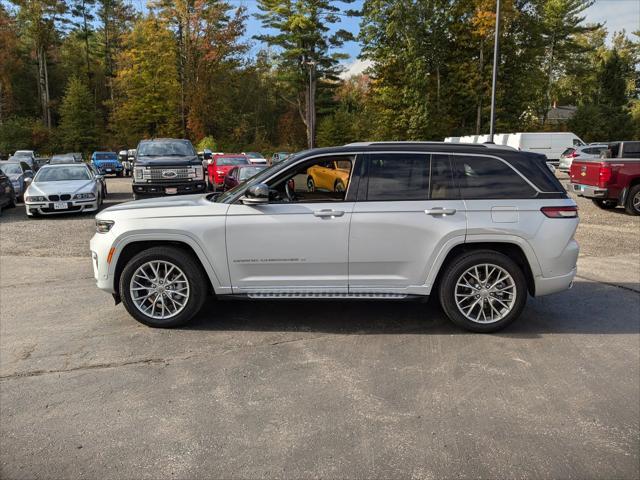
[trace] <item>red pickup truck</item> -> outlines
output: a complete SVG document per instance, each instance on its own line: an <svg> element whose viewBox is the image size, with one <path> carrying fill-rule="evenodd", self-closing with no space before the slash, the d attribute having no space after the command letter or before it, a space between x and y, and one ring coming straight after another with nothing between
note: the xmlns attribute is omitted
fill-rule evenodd
<svg viewBox="0 0 640 480"><path fill-rule="evenodd" d="M602 208L607 209L623 206L629 214L640 215L640 141L628 141L611 143L600 159L588 160L574 160L571 166L570 175L573 190L577 195L591 198L595 204Z"/></svg>

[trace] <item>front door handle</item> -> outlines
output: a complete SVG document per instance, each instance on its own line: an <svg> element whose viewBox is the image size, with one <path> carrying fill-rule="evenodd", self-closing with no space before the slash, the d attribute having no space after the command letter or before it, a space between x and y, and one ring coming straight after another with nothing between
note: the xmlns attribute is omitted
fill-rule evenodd
<svg viewBox="0 0 640 480"><path fill-rule="evenodd" d="M331 209L322 209L324 210L320 210L314 211L314 216L324 218L329 218L340 217L344 215L344 211L340 211Z"/></svg>
<svg viewBox="0 0 640 480"><path fill-rule="evenodd" d="M425 214L433 216L440 216L453 215L456 213L456 209L451 208L433 207L435 208L425 210Z"/></svg>

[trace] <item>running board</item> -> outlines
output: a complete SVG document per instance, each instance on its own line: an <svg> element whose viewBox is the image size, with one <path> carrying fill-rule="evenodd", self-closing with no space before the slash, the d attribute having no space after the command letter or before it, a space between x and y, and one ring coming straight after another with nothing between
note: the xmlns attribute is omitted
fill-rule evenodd
<svg viewBox="0 0 640 480"><path fill-rule="evenodd" d="M267 293L258 292L254 293L246 293L247 297L255 299L276 299L280 298L299 299L307 299L311 298L322 299L403 299L408 297L408 294L385 293L340 293L320 292L316 293L312 292L275 292Z"/></svg>

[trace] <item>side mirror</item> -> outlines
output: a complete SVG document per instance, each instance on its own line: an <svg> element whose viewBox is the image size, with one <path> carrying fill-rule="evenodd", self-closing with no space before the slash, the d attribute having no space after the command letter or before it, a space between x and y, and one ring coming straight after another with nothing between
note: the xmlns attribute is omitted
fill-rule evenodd
<svg viewBox="0 0 640 480"><path fill-rule="evenodd" d="M25 170L24 173L25 177L29 178L33 178L34 174L33 170Z"/></svg>
<svg viewBox="0 0 640 480"><path fill-rule="evenodd" d="M32 183L33 179L33 177L28 177L28 176L24 178L24 182L26 185L30 185Z"/></svg>
<svg viewBox="0 0 640 480"><path fill-rule="evenodd" d="M257 184L250 187L245 191L245 195L241 199L242 203L246 205L252 205L265 204L269 202L269 187L265 184Z"/></svg>

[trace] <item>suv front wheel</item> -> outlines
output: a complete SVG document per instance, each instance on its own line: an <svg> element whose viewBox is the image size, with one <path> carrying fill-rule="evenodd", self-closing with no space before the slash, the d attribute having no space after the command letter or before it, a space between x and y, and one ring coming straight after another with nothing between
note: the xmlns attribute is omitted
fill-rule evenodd
<svg viewBox="0 0 640 480"><path fill-rule="evenodd" d="M490 250L482 250L461 255L448 266L441 280L439 291L441 305L448 317L457 325L471 331L488 333L502 329L518 317L526 304L527 294L527 282L522 270L509 256Z"/></svg>
<svg viewBox="0 0 640 480"><path fill-rule="evenodd" d="M152 327L168 328L184 325L202 308L207 292L205 276L200 266L190 254L178 248L170 247L153 247L134 256L126 265L120 278L119 290L122 301L127 311L140 322Z"/></svg>

